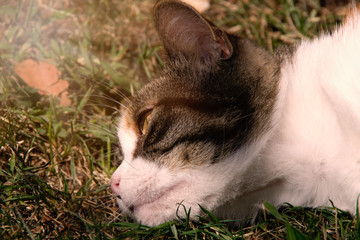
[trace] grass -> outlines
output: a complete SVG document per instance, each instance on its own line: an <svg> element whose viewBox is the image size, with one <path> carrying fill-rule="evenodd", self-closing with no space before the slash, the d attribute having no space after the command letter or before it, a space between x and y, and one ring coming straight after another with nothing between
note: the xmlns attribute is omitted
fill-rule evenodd
<svg viewBox="0 0 360 240"><path fill-rule="evenodd" d="M0 239L113 239L285 239L360 239L359 216L354 217L338 209L308 209L286 206L279 210L265 202L263 220L255 225L246 225L239 229L228 228L229 220L220 220L204 209L206 216L195 222L188 219L181 219L152 228L139 225L121 215L108 187L109 178L121 161L115 134L120 102L124 97L132 94L158 72L163 67L162 48L152 25L151 12L154 1L127 0L117 1L110 0L54 1L19 0L4 1L0 5L0 175ZM317 1L270 0L264 1L213 1L212 7L205 15L229 31L252 39L272 51L282 43L295 43L301 38L310 38L324 30L331 30L334 24L341 22L341 7L330 11L319 6ZM56 66L61 73L61 78L69 82L69 97L72 102L70 106L61 106L56 98L38 94L36 90L27 86L14 70L14 65L26 59L34 59L48 62Z"/></svg>

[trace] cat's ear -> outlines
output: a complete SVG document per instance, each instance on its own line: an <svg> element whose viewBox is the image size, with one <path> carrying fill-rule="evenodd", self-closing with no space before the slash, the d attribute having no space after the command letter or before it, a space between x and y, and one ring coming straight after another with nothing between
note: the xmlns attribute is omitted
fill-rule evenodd
<svg viewBox="0 0 360 240"><path fill-rule="evenodd" d="M211 66L221 60L227 60L233 55L233 48L226 33L204 18L194 9L190 6L179 1L169 0L159 1L155 6L154 11L154 16L155 26L167 52L171 60L184 57L189 60L198 62L207 66Z"/></svg>

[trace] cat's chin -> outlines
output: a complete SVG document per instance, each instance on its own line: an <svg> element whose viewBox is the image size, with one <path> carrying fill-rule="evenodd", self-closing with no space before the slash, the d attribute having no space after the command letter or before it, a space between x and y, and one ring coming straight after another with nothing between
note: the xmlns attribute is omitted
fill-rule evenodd
<svg viewBox="0 0 360 240"><path fill-rule="evenodd" d="M130 216L134 219L139 223L143 225L151 226L156 226L163 223L171 220L175 217L173 213L174 213L174 208L162 203L158 200L153 202L135 206L132 206L131 209L125 205L121 199L117 199L117 202L122 212L128 216Z"/></svg>
<svg viewBox="0 0 360 240"><path fill-rule="evenodd" d="M156 226L166 222L169 221L173 220L177 218L175 214L177 207L174 203L168 204L170 203L166 203L165 199L163 200L159 200L149 203L134 207L133 217L137 220L136 221L144 225L151 226Z"/></svg>
<svg viewBox="0 0 360 240"><path fill-rule="evenodd" d="M149 226L156 226L165 222L177 219L178 217L182 218L186 216L186 210L191 209L191 213L198 215L200 211L199 207L189 203L185 203L185 201L176 201L177 196L182 195L178 193L180 193L187 187L185 183L179 183L165 191L158 197L150 201L144 201L140 203L127 206L130 204L125 204L121 198L116 198L118 204L123 213L133 218L141 224Z"/></svg>

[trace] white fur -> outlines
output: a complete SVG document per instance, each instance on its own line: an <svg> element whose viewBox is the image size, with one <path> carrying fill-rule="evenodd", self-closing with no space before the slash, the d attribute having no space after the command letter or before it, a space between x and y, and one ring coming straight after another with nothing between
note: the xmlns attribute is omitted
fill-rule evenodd
<svg viewBox="0 0 360 240"><path fill-rule="evenodd" d="M116 195L122 196L118 201L119 205L127 214L131 214L127 209L130 205L134 205L133 216L140 222L147 225L155 225L176 218L177 203L183 203L194 217L201 214L198 204L216 212L221 217L241 219L252 217L265 200L278 206L286 202L299 206L318 207L331 206L329 199L338 207L355 213L356 201L360 191L360 16L354 15L345 25L331 36L327 35L312 41L304 41L296 51L294 57L283 65L280 84L280 91L273 118L273 128L258 141L241 149L236 153L215 164L204 166L190 166L185 169L169 169L155 165L151 160L131 157L136 145L137 135L121 125L118 133L125 157L124 161L112 176L112 187ZM185 216L180 206L178 215Z"/></svg>
<svg viewBox="0 0 360 240"><path fill-rule="evenodd" d="M210 0L181 0L181 1L186 3L190 5L196 9L197 11L202 12L206 11L210 6Z"/></svg>
<svg viewBox="0 0 360 240"><path fill-rule="evenodd" d="M281 90L286 92L285 103L276 134L264 150L265 162L271 164L272 174L282 176L288 184L277 191L278 198L274 200L275 205L287 201L296 205L316 207L330 205L329 199L331 199L337 207L354 212L356 204L356 199L360 191L360 33L360 20L359 15L354 15L346 24L332 35L325 36L310 42L305 40L298 48L293 59L282 68L282 82L288 82L287 88Z"/></svg>

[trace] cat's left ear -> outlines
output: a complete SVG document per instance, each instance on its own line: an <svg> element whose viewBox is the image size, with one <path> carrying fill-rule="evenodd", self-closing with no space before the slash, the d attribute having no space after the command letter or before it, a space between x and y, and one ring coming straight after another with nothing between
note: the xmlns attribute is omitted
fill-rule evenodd
<svg viewBox="0 0 360 240"><path fill-rule="evenodd" d="M226 33L204 18L194 9L190 6L179 1L169 0L159 1L155 6L154 11L154 16L155 26L167 52L171 60L184 57L190 61L196 61L196 63L204 64L206 67L210 67L222 60L227 60L233 55L233 48Z"/></svg>

